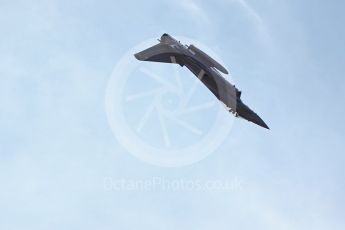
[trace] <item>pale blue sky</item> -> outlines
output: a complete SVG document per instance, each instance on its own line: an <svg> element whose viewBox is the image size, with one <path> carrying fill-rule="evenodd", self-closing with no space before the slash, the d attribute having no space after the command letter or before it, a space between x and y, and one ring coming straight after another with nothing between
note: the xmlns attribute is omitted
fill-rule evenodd
<svg viewBox="0 0 345 230"><path fill-rule="evenodd" d="M12 1L0 0L0 183L0 229L245 229L345 229L344 216L345 209L344 132L345 38L343 9L345 5L342 1L299 1L295 0L261 1L244 0L198 1L64 1ZM236 85L243 91L243 100L259 114L271 128L269 132L243 120L235 120L231 131L217 150L204 160L188 166L171 168L153 166L131 156L114 137L108 123L105 108L105 93L112 70L124 53L142 41L159 36L163 32L192 38L212 48L231 72ZM230 190L178 191L155 189L150 191L134 190L108 191L104 186L104 177L137 181L158 177L168 179L242 181L241 189ZM208 95L206 90L200 90L199 95ZM180 134L176 131L172 136Z"/></svg>

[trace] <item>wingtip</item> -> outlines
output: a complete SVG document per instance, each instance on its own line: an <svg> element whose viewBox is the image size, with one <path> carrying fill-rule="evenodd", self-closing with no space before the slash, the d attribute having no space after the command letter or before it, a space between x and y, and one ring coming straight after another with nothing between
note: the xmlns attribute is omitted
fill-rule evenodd
<svg viewBox="0 0 345 230"><path fill-rule="evenodd" d="M144 60L141 54L139 53L138 53L134 54L134 55L136 59L141 61Z"/></svg>

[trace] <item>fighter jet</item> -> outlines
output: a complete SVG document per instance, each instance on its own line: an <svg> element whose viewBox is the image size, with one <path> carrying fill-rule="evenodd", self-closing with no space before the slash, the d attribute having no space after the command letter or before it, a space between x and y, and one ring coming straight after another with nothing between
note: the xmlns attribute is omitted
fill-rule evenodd
<svg viewBox="0 0 345 230"><path fill-rule="evenodd" d="M147 61L178 64L182 67L185 66L216 96L219 101L223 103L228 111L234 114L235 117L243 118L260 126L269 129L269 128L261 118L241 101L241 92L224 77L220 72L228 75L228 71L220 64L212 58L192 44L188 46L181 43L168 34L164 33L158 41L160 43L133 55L140 61Z"/></svg>

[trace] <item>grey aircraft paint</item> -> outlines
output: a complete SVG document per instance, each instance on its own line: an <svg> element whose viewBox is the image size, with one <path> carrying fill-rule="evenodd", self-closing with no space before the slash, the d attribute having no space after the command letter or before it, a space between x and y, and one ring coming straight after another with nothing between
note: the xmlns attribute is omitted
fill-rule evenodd
<svg viewBox="0 0 345 230"><path fill-rule="evenodd" d="M153 46L134 55L139 61L147 61L179 64L181 66L186 66L193 74L199 78L202 82L226 107L228 111L232 113L237 117L243 118L269 130L269 128L261 118L241 101L241 92L233 85L226 80L220 73L228 74L228 71L220 64L205 53L193 45L186 46L167 34L163 34L158 44Z"/></svg>

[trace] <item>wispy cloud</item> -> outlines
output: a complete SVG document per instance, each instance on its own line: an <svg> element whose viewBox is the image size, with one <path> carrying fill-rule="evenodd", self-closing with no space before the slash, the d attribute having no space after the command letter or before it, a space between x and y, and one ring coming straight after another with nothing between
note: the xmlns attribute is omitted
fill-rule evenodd
<svg viewBox="0 0 345 230"><path fill-rule="evenodd" d="M256 23L261 24L263 23L261 16L253 9L251 5L250 5L244 0L237 0L237 1L251 16L256 22Z"/></svg>
<svg viewBox="0 0 345 230"><path fill-rule="evenodd" d="M273 43L271 36L262 18L252 6L245 0L236 0L243 8L248 14L251 18L255 24L261 40L267 47L271 47Z"/></svg>
<svg viewBox="0 0 345 230"><path fill-rule="evenodd" d="M210 19L205 11L201 6L201 5L192 0L188 1L185 1L183 0L179 2L179 7L186 11L192 16L201 21L199 22L206 23L211 23Z"/></svg>

